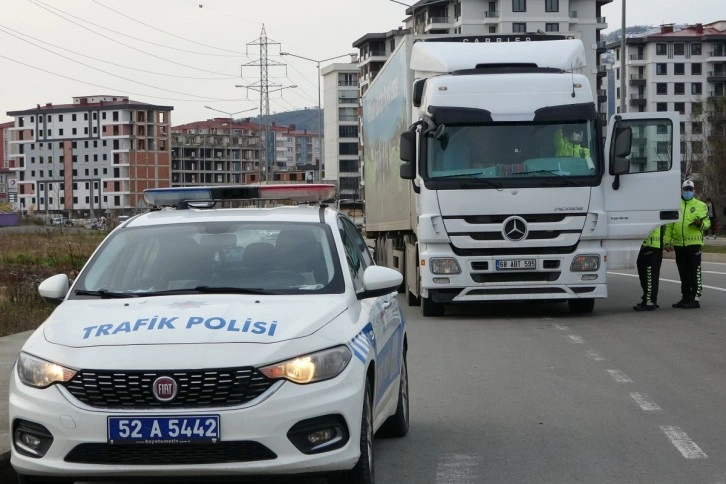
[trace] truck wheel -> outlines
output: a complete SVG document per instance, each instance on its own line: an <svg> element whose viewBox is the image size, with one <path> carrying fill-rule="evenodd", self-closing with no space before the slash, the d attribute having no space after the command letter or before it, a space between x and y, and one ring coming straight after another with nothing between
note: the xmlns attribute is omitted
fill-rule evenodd
<svg viewBox="0 0 726 484"><path fill-rule="evenodd" d="M421 297L422 304L423 316L426 317L437 317L444 315L445 304L434 302L431 298Z"/></svg>
<svg viewBox="0 0 726 484"><path fill-rule="evenodd" d="M403 437L407 434L409 427L409 391L407 369L406 354L402 354L402 362L400 372L400 383L398 397L398 401L395 414L388 418L380 429L377 435L384 437L389 437L398 438Z"/></svg>
<svg viewBox="0 0 726 484"><path fill-rule="evenodd" d="M591 313L594 308L595 300L591 298L587 299L569 299L568 304L570 312L574 314Z"/></svg>
<svg viewBox="0 0 726 484"><path fill-rule="evenodd" d="M420 306L421 302L420 298L414 295L410 290L406 289L407 295L407 303L409 307Z"/></svg>

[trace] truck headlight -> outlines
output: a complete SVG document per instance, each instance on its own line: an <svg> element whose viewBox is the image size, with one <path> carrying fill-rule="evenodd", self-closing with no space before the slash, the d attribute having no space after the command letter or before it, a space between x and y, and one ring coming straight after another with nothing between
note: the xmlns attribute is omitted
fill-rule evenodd
<svg viewBox="0 0 726 484"><path fill-rule="evenodd" d="M353 355L346 346L339 346L317 352L300 356L281 362L259 368L260 372L271 379L285 379L298 384L304 384L317 382L334 378L344 370Z"/></svg>
<svg viewBox="0 0 726 484"><path fill-rule="evenodd" d="M461 270L459 265L456 259L450 258L430 258L429 263L430 271L434 274L460 274Z"/></svg>
<svg viewBox="0 0 726 484"><path fill-rule="evenodd" d="M46 388L56 383L69 381L76 375L77 371L36 357L26 353L21 352L18 358L17 365L18 376L23 384L37 388Z"/></svg>
<svg viewBox="0 0 726 484"><path fill-rule="evenodd" d="M599 255L577 255L573 260L570 267L570 272L589 272L598 271L600 267L600 259Z"/></svg>

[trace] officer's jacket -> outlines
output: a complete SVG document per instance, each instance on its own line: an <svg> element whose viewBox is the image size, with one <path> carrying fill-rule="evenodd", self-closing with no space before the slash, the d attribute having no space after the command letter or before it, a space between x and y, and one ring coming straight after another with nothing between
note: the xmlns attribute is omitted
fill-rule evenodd
<svg viewBox="0 0 726 484"><path fill-rule="evenodd" d="M664 241L665 246L671 244L675 246L703 245L703 233L710 228L710 221L706 204L698 199L694 198L688 201L681 199L681 216L678 221L667 225ZM701 219L702 225L698 227L692 223L697 219Z"/></svg>
<svg viewBox="0 0 726 484"><path fill-rule="evenodd" d="M572 143L564 137L562 129L560 127L556 132L553 142L556 151L555 156L562 157L568 156L578 158L586 158L590 156L590 150L578 144Z"/></svg>
<svg viewBox="0 0 726 484"><path fill-rule="evenodd" d="M661 248L661 226L655 228L645 240L642 245L646 247Z"/></svg>

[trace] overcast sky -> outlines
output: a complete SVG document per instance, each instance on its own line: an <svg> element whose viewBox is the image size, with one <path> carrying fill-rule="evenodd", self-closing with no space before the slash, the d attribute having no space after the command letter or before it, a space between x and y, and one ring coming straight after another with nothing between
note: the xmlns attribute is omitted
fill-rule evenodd
<svg viewBox="0 0 726 484"><path fill-rule="evenodd" d="M259 91L235 85L259 85L260 69L256 64L260 55L259 40L263 24L269 41L268 55L271 62L288 65L273 66L269 71L271 113L318 106L316 62L278 55L284 51L317 60L340 56L337 62L346 62L354 41L367 33L388 31L401 26L406 6L386 0L264 0L14 0L5 2L0 19L0 122L13 120L4 113L46 103L61 104L70 103L73 96L96 95L126 95L137 101L174 106L172 121L175 125L252 109L234 116L257 115L259 111ZM695 23L726 19L725 0L627 0L627 24ZM619 29L621 21L621 0L616 0L602 9L609 26L606 32ZM224 112L209 110L206 105Z"/></svg>

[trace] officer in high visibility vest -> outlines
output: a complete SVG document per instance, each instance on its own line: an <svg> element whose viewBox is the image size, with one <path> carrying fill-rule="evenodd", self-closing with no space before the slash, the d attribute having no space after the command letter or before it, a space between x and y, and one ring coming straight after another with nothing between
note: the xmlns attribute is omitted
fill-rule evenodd
<svg viewBox="0 0 726 484"><path fill-rule="evenodd" d="M585 159L590 157L590 150L582 145L583 141L583 132L581 127L573 125L566 125L557 129L553 142L555 147L555 156L565 156Z"/></svg>
<svg viewBox="0 0 726 484"><path fill-rule="evenodd" d="M681 282L682 299L671 306L675 308L691 309L700 308L700 298L702 290L701 265L701 258L704 234L710 227L710 221L706 204L694 197L695 186L692 180L685 180L682 185L681 199L681 216L678 221L667 225L664 240L665 250L669 252L675 249L675 258Z"/></svg>
<svg viewBox="0 0 726 484"><path fill-rule="evenodd" d="M640 303L632 308L636 311L650 311L658 309L657 300L659 285L659 278L663 252L662 240L665 227L660 226L655 228L645 240L641 246L636 263L639 277L643 293Z"/></svg>

